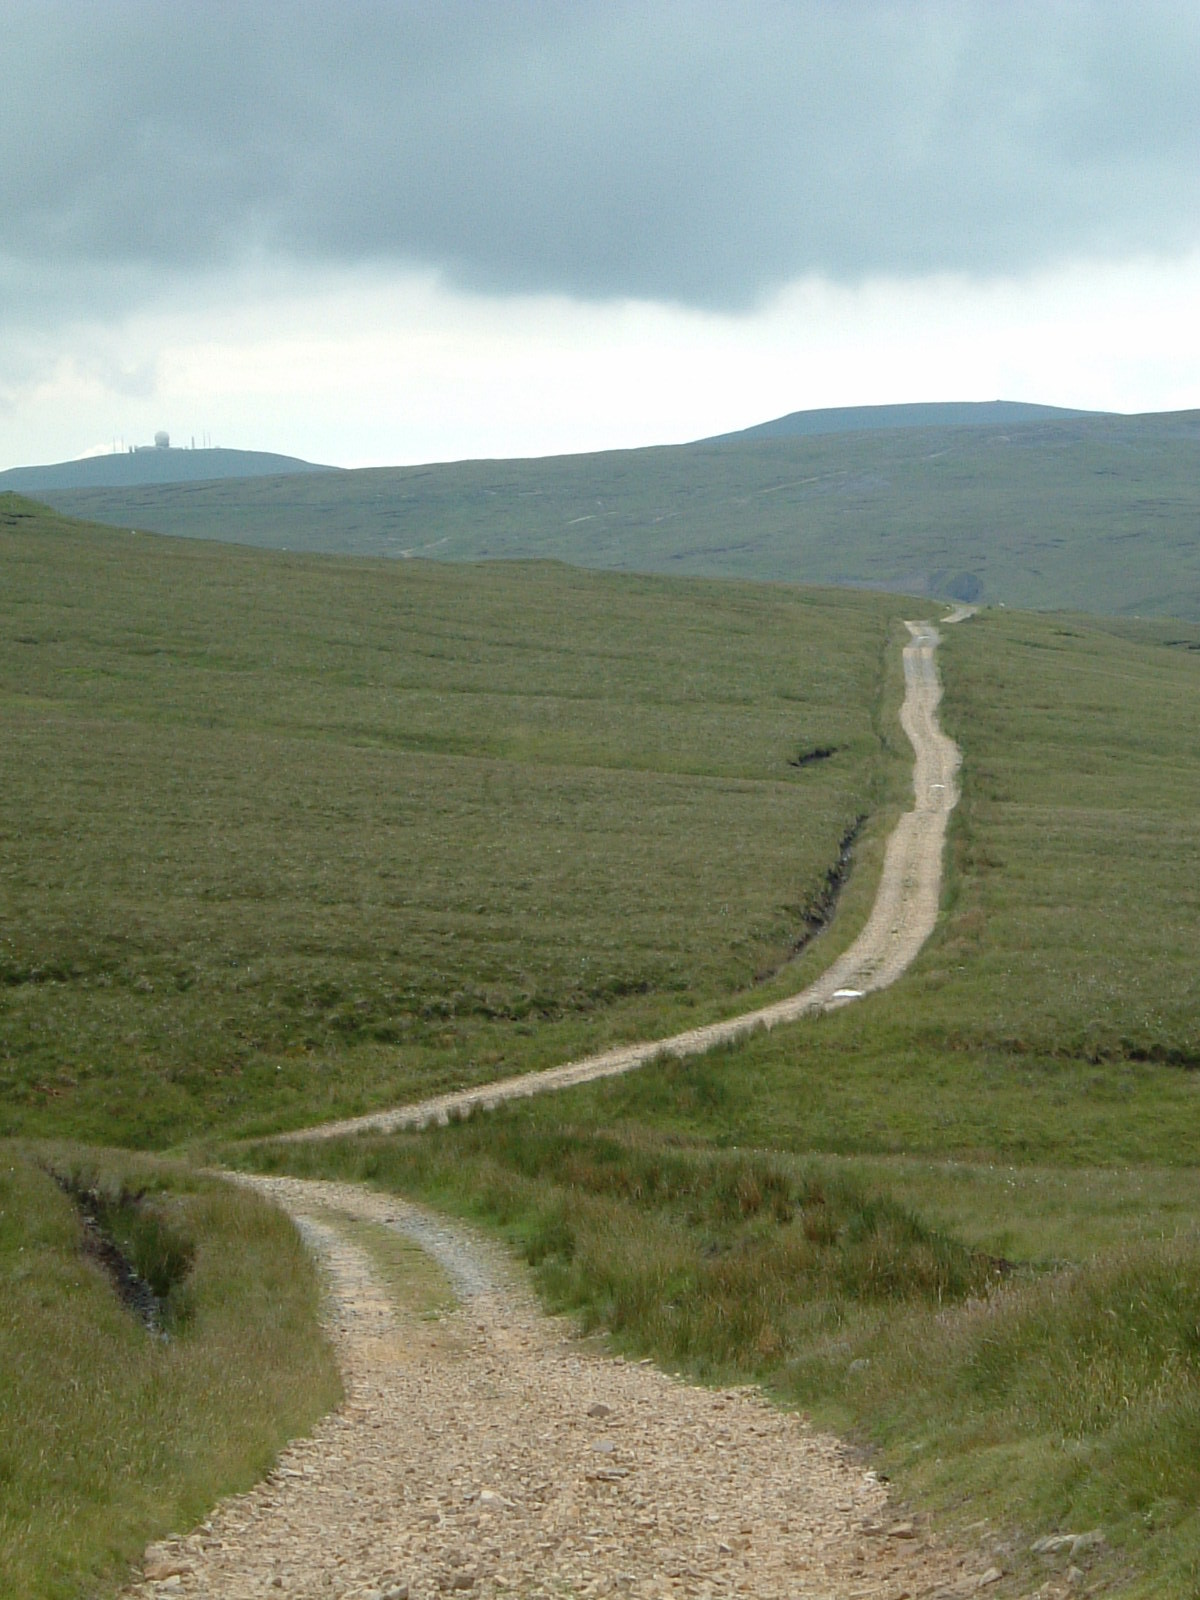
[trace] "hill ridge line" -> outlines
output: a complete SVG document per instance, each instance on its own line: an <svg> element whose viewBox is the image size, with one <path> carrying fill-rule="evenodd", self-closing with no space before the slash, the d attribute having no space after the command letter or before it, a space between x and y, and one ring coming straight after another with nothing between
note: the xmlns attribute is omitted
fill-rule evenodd
<svg viewBox="0 0 1200 1600"><path fill-rule="evenodd" d="M899 720L914 749L914 807L899 818L890 836L874 904L861 933L821 976L797 994L759 1008L665 1038L620 1046L563 1064L432 1097L386 1110L328 1122L276 1136L273 1143L299 1143L360 1133L387 1133L448 1122L454 1116L493 1109L500 1103L623 1074L664 1057L685 1058L817 1012L840 1008L893 983L910 965L934 929L940 899L943 848L948 819L958 799L957 775L962 757L957 745L942 731L936 714L942 691L934 657L941 636L931 621L906 621L911 638L902 653L906 689ZM967 620L974 608L961 606L943 619L946 624Z"/></svg>

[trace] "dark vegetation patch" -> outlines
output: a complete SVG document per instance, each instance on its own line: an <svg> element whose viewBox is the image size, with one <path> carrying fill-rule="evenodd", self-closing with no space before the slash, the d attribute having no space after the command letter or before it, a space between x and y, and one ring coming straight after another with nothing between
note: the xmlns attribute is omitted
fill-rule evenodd
<svg viewBox="0 0 1200 1600"><path fill-rule="evenodd" d="M156 1205L145 1187L104 1186L97 1180L88 1181L80 1172L61 1172L46 1168L60 1188L72 1199L83 1229L81 1250L104 1270L119 1298L153 1335L164 1338L188 1308L186 1288L194 1257L194 1245L163 1212L161 1201Z"/></svg>
<svg viewBox="0 0 1200 1600"><path fill-rule="evenodd" d="M1187 1046L1173 1043L1155 1042L1148 1045L1125 1042L1123 1053L1127 1060L1139 1063L1150 1063L1180 1068L1190 1072L1200 1070L1200 1046Z"/></svg>
<svg viewBox="0 0 1200 1600"><path fill-rule="evenodd" d="M927 582L929 593L962 603L975 603L984 596L984 582L976 573L948 572L944 570L934 570L929 574Z"/></svg>
<svg viewBox="0 0 1200 1600"><path fill-rule="evenodd" d="M815 763L831 759L837 752L837 747L829 745L820 745L801 750L794 758L789 759L789 766L801 769Z"/></svg>

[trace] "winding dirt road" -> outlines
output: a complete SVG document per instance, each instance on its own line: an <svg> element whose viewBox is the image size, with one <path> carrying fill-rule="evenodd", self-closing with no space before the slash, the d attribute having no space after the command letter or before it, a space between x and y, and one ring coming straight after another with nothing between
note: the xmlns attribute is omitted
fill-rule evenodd
<svg viewBox="0 0 1200 1600"><path fill-rule="evenodd" d="M145 1580L125 1592L133 1600L275 1600L430 1600L445 1594L548 1600L608 1596L644 1600L748 1596L758 1600L878 1600L971 1594L986 1575L985 1556L957 1557L920 1523L889 1508L886 1488L843 1443L772 1407L750 1389L706 1391L650 1367L601 1355L537 1309L514 1268L490 1245L440 1218L357 1186L288 1179L244 1179L294 1214L328 1270L330 1323L346 1387L345 1403L308 1437L289 1446L270 1475L250 1493L226 1500L196 1532L148 1549ZM458 1297L457 1309L432 1317L427 1307L391 1303L362 1250L338 1229L346 1216L400 1230L441 1263Z"/></svg>
<svg viewBox="0 0 1200 1600"><path fill-rule="evenodd" d="M415 1206L353 1185L239 1176L291 1213L325 1266L328 1316L346 1388L346 1402L309 1437L289 1446L270 1475L250 1493L225 1501L197 1531L147 1550L144 1579L125 1592L138 1600L177 1595L196 1600L430 1600L445 1594L548 1600L589 1597L883 1600L973 1594L1001 1575L980 1553L965 1559L888 1505L886 1488L842 1443L771 1407L752 1390L710 1391L684 1384L649 1366L601 1356L537 1310L517 1269L490 1243ZM662 1053L683 1055L852 1000L893 981L912 960L935 923L946 820L955 801L959 752L937 727L936 629L911 622L902 721L915 749L914 804L891 835L874 909L860 936L822 978L798 995L730 1021L515 1079L291 1135L301 1139L420 1125L468 1108L630 1070ZM390 1299L366 1254L345 1232L349 1218L399 1231L440 1264L459 1304L438 1317L417 1301Z"/></svg>
<svg viewBox="0 0 1200 1600"><path fill-rule="evenodd" d="M664 1055L686 1057L808 1014L841 1006L892 983L909 966L935 926L940 894L942 855L948 817L957 800L958 747L941 731L936 714L942 691L933 656L940 636L931 622L907 622L912 639L902 652L906 687L900 720L914 748L914 808L900 818L889 840L873 910L859 936L819 979L792 997L732 1018L658 1040L618 1047L563 1065L433 1097L377 1113L320 1124L282 1136L288 1143L331 1138L362 1132L388 1132L448 1121L450 1116L630 1071ZM962 607L945 620L961 621L971 612Z"/></svg>

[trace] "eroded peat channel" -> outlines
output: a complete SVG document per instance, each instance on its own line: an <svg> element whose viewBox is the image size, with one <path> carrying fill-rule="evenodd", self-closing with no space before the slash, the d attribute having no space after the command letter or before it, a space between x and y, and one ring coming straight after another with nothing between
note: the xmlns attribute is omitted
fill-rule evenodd
<svg viewBox="0 0 1200 1600"><path fill-rule="evenodd" d="M153 1220L140 1216L144 1195L123 1190L112 1196L47 1166L46 1171L73 1204L81 1227L80 1254L96 1263L108 1279L115 1294L152 1337L163 1340L168 1337L169 1296L172 1288L186 1276L191 1257L178 1249L157 1249L155 1282L139 1271L130 1248L124 1246L118 1233L140 1232L145 1255L147 1241L162 1233ZM120 1223L132 1220L141 1225L134 1230L118 1228Z"/></svg>
<svg viewBox="0 0 1200 1600"><path fill-rule="evenodd" d="M914 749L914 807L900 817L890 837L873 908L859 936L819 979L795 995L732 1018L661 1039L617 1047L564 1065L433 1097L385 1111L325 1123L280 1136L287 1142L334 1138L361 1132L382 1133L425 1126L501 1103L628 1072L662 1056L689 1057L759 1030L793 1022L809 1014L847 1004L894 982L911 964L936 924L942 877L942 857L948 819L958 797L959 749L941 728L936 714L942 691L934 658L940 635L932 622L906 622L911 637L902 654L906 688L899 719ZM971 611L962 608L946 621L964 621Z"/></svg>

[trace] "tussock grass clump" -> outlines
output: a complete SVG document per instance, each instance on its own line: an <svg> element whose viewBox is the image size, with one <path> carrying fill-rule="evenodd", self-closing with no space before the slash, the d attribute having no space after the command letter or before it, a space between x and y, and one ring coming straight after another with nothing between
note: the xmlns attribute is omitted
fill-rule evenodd
<svg viewBox="0 0 1200 1600"><path fill-rule="evenodd" d="M195 1523L221 1494L248 1487L267 1470L279 1449L338 1399L336 1367L317 1325L317 1277L290 1222L255 1196L176 1167L121 1154L0 1145L0 1594L61 1600L115 1589L150 1540ZM108 1227L167 1304L166 1339L154 1335L119 1297L102 1265L83 1250L83 1228L76 1207L52 1173L92 1196Z"/></svg>
<svg viewBox="0 0 1200 1600"><path fill-rule="evenodd" d="M1194 1238L1128 1247L1100 1260L1008 1286L995 1296L881 1330L847 1387L854 1410L888 1446L910 1485L980 1515L997 1514L1036 1529L1100 1530L1140 1575L1120 1590L1122 1595L1192 1595L1200 1572L1200 1244Z"/></svg>

